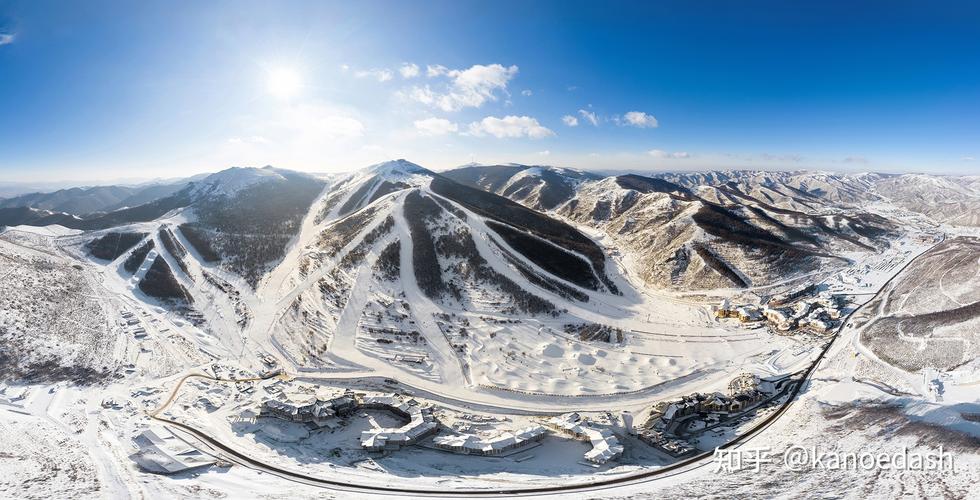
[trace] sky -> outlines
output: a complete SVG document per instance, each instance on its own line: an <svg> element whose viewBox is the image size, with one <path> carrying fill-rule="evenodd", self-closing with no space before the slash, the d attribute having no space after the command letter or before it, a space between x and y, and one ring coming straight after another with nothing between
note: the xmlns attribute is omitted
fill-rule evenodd
<svg viewBox="0 0 980 500"><path fill-rule="evenodd" d="M0 1L0 182L172 178L237 166L274 166L316 172L345 171L401 157L437 170L470 162L542 164L597 170L799 169L980 174L980 2L760 2L664 1L660 2L494 1L345 2L101 1Z"/></svg>

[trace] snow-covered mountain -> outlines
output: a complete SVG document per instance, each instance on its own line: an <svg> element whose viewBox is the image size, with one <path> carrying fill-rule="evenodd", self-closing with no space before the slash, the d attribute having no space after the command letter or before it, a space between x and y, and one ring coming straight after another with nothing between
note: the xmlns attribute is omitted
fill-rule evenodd
<svg viewBox="0 0 980 500"><path fill-rule="evenodd" d="M461 313L500 318L551 317L571 325L591 323L596 310L611 314L635 301L644 288L667 288L681 291L762 286L820 270L840 268L857 256L875 253L902 230L892 220L822 197L845 188L840 179L815 177L804 183L797 175L773 176L740 172L709 177L602 175L548 167L472 166L439 174L404 159L368 167L349 174L319 177L274 168L225 170L190 183L184 190L129 212L119 211L74 225L105 224L109 216L124 222L78 236L81 251L108 262L128 283L135 295L164 302L225 339L240 337L276 342L303 364L330 364L320 353L341 351L368 364L364 351L377 358L416 352L420 359L443 360L418 369L425 377L467 376L467 360L456 374L436 373L456 365L454 352L465 332L448 330L432 319Z"/></svg>
<svg viewBox="0 0 980 500"><path fill-rule="evenodd" d="M417 241L424 230L418 216L443 229L428 237L436 241L450 233L491 234L486 240L511 268L523 270L567 298L592 293L620 293L619 287L607 274L610 250L627 273L638 278L636 285L683 290L762 286L875 252L902 230L895 222L864 207L885 201L939 220L959 224L980 224L980 182L971 177L803 172L727 171L608 176L564 168L516 165L468 165L438 174L403 159L370 166L351 174L322 178L274 168L232 168L185 182L155 188L160 195L142 204L91 215L49 210L43 207L82 205L99 194L89 190L67 190L20 199L40 206L0 208L0 224L58 224L75 229L108 231L116 227L168 219L204 263L218 265L255 288L272 269L281 264L290 245L294 244L309 211L312 226L337 225L341 241L356 237L356 231L392 216L391 210L404 212L406 198ZM444 219L458 209L474 215ZM99 187L101 194L127 191ZM393 199L398 206L380 209ZM413 240L421 251L429 247Z"/></svg>
<svg viewBox="0 0 980 500"><path fill-rule="evenodd" d="M458 182L504 196L537 210L552 210L573 196L578 185L585 181L602 179L601 175L569 169L540 166L528 166L512 164L495 166L475 165L468 165L442 173L447 177Z"/></svg>
<svg viewBox="0 0 980 500"><path fill-rule="evenodd" d="M825 203L836 205L855 206L884 201L927 216L938 222L961 226L980 226L980 176L949 176L911 173L907 174L862 173L846 174L801 171L789 172L729 171L725 172L656 174L657 176L691 187L704 185L715 186L734 183L742 191L769 197L774 189L777 193L774 199L784 199L785 193L795 191L815 196Z"/></svg>
<svg viewBox="0 0 980 500"><path fill-rule="evenodd" d="M344 353L344 357L369 367L379 359L414 357L433 361L406 368L420 376L437 380L470 379L472 365L480 363L480 352L466 349L466 329L450 326L462 314L475 314L484 321L516 322L533 316L572 323L588 321L588 310L603 310L625 300L622 295L635 294L608 257L604 248L575 226L492 193L470 187L406 161L400 160L376 165L332 181L315 204L301 240L294 269L278 268L267 283L284 283L282 290L291 290L282 300L286 310L276 335L278 345L287 346L299 362L320 365L331 363L321 352Z"/></svg>
<svg viewBox="0 0 980 500"><path fill-rule="evenodd" d="M108 212L123 208L141 205L177 192L187 185L186 180L169 183L158 183L136 186L117 186L76 187L45 193L37 192L6 198L0 198L0 208L30 207L35 209L84 215Z"/></svg>
<svg viewBox="0 0 980 500"><path fill-rule="evenodd" d="M329 362L317 358L318 343L339 343L341 351L357 351L349 343L375 337L382 339L359 347L402 354L415 350L425 359L452 359L452 345L433 345L420 339L443 335L431 319L465 310L497 317L577 317L567 311L586 304L599 309L635 293L599 244L573 225L495 194L469 187L403 159L324 179L279 169L228 169L195 182L178 194L180 205L150 220L132 221L75 236L79 251L115 270L136 297L159 302L222 338L274 336L285 348L310 363ZM454 366L448 362L432 366Z"/></svg>
<svg viewBox="0 0 980 500"><path fill-rule="evenodd" d="M181 209L199 202L217 199L223 196L236 196L240 192L259 184L278 185L288 184L288 176L312 179L314 183L321 183L317 178L289 171L281 171L272 167L259 168L240 168L234 167L216 173L167 184L149 185L138 189L119 186L68 189L46 194L32 194L0 201L0 226L25 224L38 225L61 224L75 229L90 230L104 229L131 223L151 221L173 210ZM74 206L84 206L83 210L70 210ZM115 198L108 193L116 193ZM125 197L119 193L129 193Z"/></svg>
<svg viewBox="0 0 980 500"><path fill-rule="evenodd" d="M425 213L430 199L440 211L467 210L476 217L449 224L433 209L432 220L441 220L445 230L489 233L493 249L501 242L510 267L530 269L542 284L554 279L565 297L587 293L617 293L619 287L607 274L611 250L626 273L639 279L634 285L683 290L763 286L875 252L902 231L900 225L866 207L886 201L942 222L966 225L980 224L980 181L972 177L806 172L724 171L607 176L565 168L517 165L468 165L438 174L405 160L396 160L327 179L274 168L232 168L185 182L145 188L146 203L89 215L44 207L86 205L92 199L119 198L126 189L90 188L5 200L2 204L33 203L39 206L0 207L0 224L58 224L75 229L107 231L123 225L148 223L181 214L172 222L203 262L218 265L255 288L271 270L282 263L309 212L311 226L338 224L344 237L353 239L355 230L378 221L367 216L377 211L382 220L403 207L408 191L419 191L420 203L409 202L409 209ZM398 207L380 210L378 202L396 199Z"/></svg>
<svg viewBox="0 0 980 500"><path fill-rule="evenodd" d="M937 176L921 174L908 174L897 176L883 176L873 184L876 194L908 210L926 215L937 221L960 226L980 226L980 177L974 176L959 177L949 176Z"/></svg>
<svg viewBox="0 0 980 500"><path fill-rule="evenodd" d="M692 289L761 286L847 260L852 252L872 252L897 233L898 227L886 218L849 207L863 190L858 186L849 186L843 177L833 175L736 171L645 176L633 174L605 177L549 167L501 166L497 167L465 167L443 175L555 214L582 226L590 226L608 237L608 243L622 251L630 269L647 285L659 288Z"/></svg>
<svg viewBox="0 0 980 500"><path fill-rule="evenodd" d="M837 174L739 172L608 176L551 167L475 166L437 173L404 159L371 166L348 174L317 176L268 167L228 169L190 182L184 189L146 204L90 218L28 210L39 220L52 216L86 232L63 239L75 242L77 253L103 266L126 292L181 315L213 338L217 349L235 353L250 345L287 353L297 366L334 367L337 357L369 368L388 358L427 360L401 366L419 377L432 380L491 381L495 368L479 364L485 355L508 365L507 374L525 369L516 358L498 358L499 341L468 337L466 322L534 322L577 332L585 324L591 341L616 341L615 318L630 315L647 288L687 292L773 285L810 274L841 269L878 254L903 234L902 223L872 208L883 201L875 187L895 177L873 174L855 176L853 185ZM535 338L529 331L522 342Z"/></svg>
<svg viewBox="0 0 980 500"><path fill-rule="evenodd" d="M320 469L336 475L360 473L361 432L310 432L305 424L254 417L271 401L309 401L311 397L399 391L439 419L441 439L475 427L530 425L546 413L577 412L615 436L627 436L627 415L643 430L658 411L693 394L711 394L765 381L771 388L816 367L799 397L783 394L794 406L760 438L794 441L837 401L893 401L943 421L940 432L971 425L962 402L975 400L977 292L969 283L976 270L978 242L892 201L937 189L966 204L975 185L965 178L807 173L717 172L698 174L600 175L542 166L476 166L438 173L399 159L345 174L317 176L268 167L229 169L189 181L182 189L138 206L87 216L28 207L0 208L30 224L59 224L72 227L15 227L0 233L0 259L9 278L0 299L0 376L17 383L0 384L0 397L16 403L22 382L38 387L21 408L67 419L64 431L88 443L110 443L114 455L126 459L130 438L143 436L150 416L198 429L268 461L292 467L313 453L343 455ZM582 454L566 457L570 442L558 434L544 439L539 459L528 458L517 481L566 479ZM664 462L659 445L628 438L630 457L604 466L606 476ZM721 438L697 444L705 452L778 413L773 399L726 423ZM720 302L768 316L748 323L718 313ZM431 461L437 479L448 455L418 447L409 459ZM816 438L854 436L834 415ZM790 331L771 318L788 311L800 317ZM383 471L368 471L370 480L394 481L390 460ZM47 456L65 460L64 446L52 446ZM135 469L130 462L107 462L119 470ZM806 294L791 304L774 297ZM486 461L472 469L487 476ZM342 429L364 415L341 420ZM921 203L941 203L938 194Z"/></svg>

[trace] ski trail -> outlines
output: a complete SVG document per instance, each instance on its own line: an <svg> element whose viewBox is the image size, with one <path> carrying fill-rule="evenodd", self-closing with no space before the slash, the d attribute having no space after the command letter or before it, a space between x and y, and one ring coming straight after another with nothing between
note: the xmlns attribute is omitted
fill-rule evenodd
<svg viewBox="0 0 980 500"><path fill-rule="evenodd" d="M365 368L383 369L383 363L362 353L356 346L356 336L358 324L365 307L369 299L371 280L376 254L372 251L359 268L343 310L336 324L336 328L329 345L329 352L345 360Z"/></svg>
<svg viewBox="0 0 980 500"><path fill-rule="evenodd" d="M412 239L403 209L405 196L399 198L392 212L395 222L394 230L402 242L400 258L400 279L407 301L411 306L418 328L425 338L435 365L440 369L439 375L444 383L458 385L466 380L461 361L445 336L434 322L433 315L442 312L418 287L413 262L413 254Z"/></svg>

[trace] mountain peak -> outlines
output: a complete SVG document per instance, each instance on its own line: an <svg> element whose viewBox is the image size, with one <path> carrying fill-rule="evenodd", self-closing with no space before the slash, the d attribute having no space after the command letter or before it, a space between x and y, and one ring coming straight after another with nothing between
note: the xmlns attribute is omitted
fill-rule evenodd
<svg viewBox="0 0 980 500"><path fill-rule="evenodd" d="M393 175L433 174L430 170L404 159L397 159L376 164L369 167L365 170L374 174L381 175Z"/></svg>
<svg viewBox="0 0 980 500"><path fill-rule="evenodd" d="M211 174L199 181L198 193L203 191L209 194L225 194L230 195L254 184L270 180L283 179L282 175L276 169L269 167L264 168L244 167L230 167L230 168Z"/></svg>

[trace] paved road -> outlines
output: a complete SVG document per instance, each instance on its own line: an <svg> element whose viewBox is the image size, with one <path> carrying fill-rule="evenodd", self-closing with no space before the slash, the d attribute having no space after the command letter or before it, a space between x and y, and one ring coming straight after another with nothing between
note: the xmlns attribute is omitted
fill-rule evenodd
<svg viewBox="0 0 980 500"><path fill-rule="evenodd" d="M575 483L550 486L521 488L479 489L415 488L380 485L358 485L314 476L265 463L213 438L200 430L188 425L150 415L154 418L183 430L219 452L220 456L237 464L277 476L291 481L338 491L378 494L407 495L418 497L509 497L592 492L658 480L709 465L714 452L705 452L698 455L661 468L639 471L615 477L601 478ZM794 386L785 402L774 412L745 432L719 448L724 449L735 447L763 432L788 410L813 374L853 315L873 301L872 299L857 308L849 314L801 378ZM888 285L928 249L909 261L881 286L876 296L886 289ZM175 396L179 384L168 400L168 404ZM189 377L193 375L182 378L181 383Z"/></svg>

